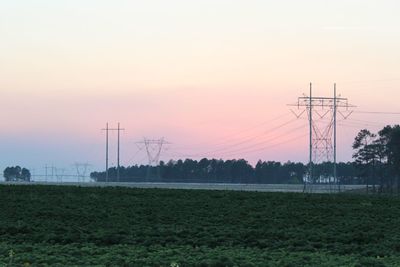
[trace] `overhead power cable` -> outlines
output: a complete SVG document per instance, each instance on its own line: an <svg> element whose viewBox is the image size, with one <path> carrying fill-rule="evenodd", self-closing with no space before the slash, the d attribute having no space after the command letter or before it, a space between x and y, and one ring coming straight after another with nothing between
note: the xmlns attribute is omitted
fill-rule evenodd
<svg viewBox="0 0 400 267"><path fill-rule="evenodd" d="M256 147L261 146L281 138L285 136L291 135L294 132L298 130L303 129L307 126L306 125L302 125L299 127L297 127L289 130L287 133L272 137L267 140L250 145L245 147L231 150L230 150L225 153L239 152L243 152L249 149L255 148Z"/></svg>
<svg viewBox="0 0 400 267"><path fill-rule="evenodd" d="M275 127L265 131L261 134L256 135L236 143L230 144L227 141L225 146L223 147L204 152L205 153L197 153L189 156L196 157L200 155L211 154L231 149L233 147L237 147L247 143L249 143L261 137L267 136L279 129L283 128L283 127L292 123L296 121L296 119L292 119L292 120L286 122Z"/></svg>
<svg viewBox="0 0 400 267"><path fill-rule="evenodd" d="M228 145L222 148L212 150L201 153L197 153L189 156L194 157L195 157L213 154L220 152L223 152L227 150L230 152L229 150L233 150L231 149L245 144L264 136L268 136L271 133L289 124L294 122L296 120L291 120L291 121L283 123L284 124L279 125L276 127L267 131L260 135L255 136L253 137L234 144Z"/></svg>
<svg viewBox="0 0 400 267"><path fill-rule="evenodd" d="M251 150L246 151L240 153L245 153L247 154L256 152L265 151L266 149L270 149L276 147L293 142L305 137L306 136L309 134L303 134L298 136L297 136L288 140L275 144L274 144L267 146ZM237 155L237 153L233 153L231 154L227 154L224 156L230 156Z"/></svg>
<svg viewBox="0 0 400 267"><path fill-rule="evenodd" d="M390 112L374 111L356 111L353 113L368 114L384 115L400 115L400 112Z"/></svg>
<svg viewBox="0 0 400 267"><path fill-rule="evenodd" d="M264 136L268 136L270 133L274 132L279 129L283 128L283 127L292 123L298 119L293 119L293 120L286 122L271 129L259 135L255 136L252 137L236 143L228 145L228 147L216 149L209 152L209 153L213 153L222 151L232 148L230 147L235 147L240 146L244 144L248 143L257 139Z"/></svg>
<svg viewBox="0 0 400 267"><path fill-rule="evenodd" d="M396 78L392 79L382 79L370 80L366 80L350 81L338 81L338 83L343 84L347 84L362 83L366 83L383 82L395 82L400 81L400 79Z"/></svg>
<svg viewBox="0 0 400 267"><path fill-rule="evenodd" d="M197 146L212 146L216 147L223 146L230 143L238 140L238 138L236 138L242 134L261 127L268 124L281 119L291 114L288 112L280 115L271 119L258 124L250 127L246 129L239 131L238 132L229 134L221 138L224 141L221 141L214 143L205 142L196 144L189 147L179 148L181 147L175 147L175 149L195 149L199 147ZM252 137L255 135L246 135L246 138L250 138L250 136Z"/></svg>
<svg viewBox="0 0 400 267"><path fill-rule="evenodd" d="M305 125L300 125L302 126L290 129L285 133L267 139L260 142L243 147L237 148L233 148L236 146L231 146L216 150L204 152L205 153L185 154L181 154L178 156L185 157L202 157L213 156L214 154L223 155L227 154L243 152L253 148L256 147L264 145L282 137L290 135L294 132L300 129L302 129L306 127ZM222 152L223 153L218 153L218 152Z"/></svg>

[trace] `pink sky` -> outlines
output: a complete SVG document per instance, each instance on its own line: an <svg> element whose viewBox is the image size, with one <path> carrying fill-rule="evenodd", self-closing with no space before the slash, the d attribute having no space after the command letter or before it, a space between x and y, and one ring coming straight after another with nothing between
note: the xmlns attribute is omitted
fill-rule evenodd
<svg viewBox="0 0 400 267"><path fill-rule="evenodd" d="M0 33L2 37L0 57L0 89L2 130L0 136L1 157L0 166L19 164L37 169L39 173L45 164L68 167L76 161L92 163L94 169L101 169L104 159L104 135L100 130L108 120L113 127L119 121L126 130L122 137L122 160L124 164L145 163L145 153L137 151L136 142L144 137L155 138L165 137L171 144L162 159L177 158L184 155L230 158L244 158L253 163L257 160L307 161L307 153L306 120L293 121L275 131L270 130L294 119L286 104L294 102L298 96L308 92L308 83L312 80L317 95L331 95L334 81L338 84L338 92L349 99L362 111L400 111L398 107L400 79L400 31L398 27L400 19L395 11L400 7L397 1L333 1L328 4L317 1L237 1L168 1L168 5L163 1L118 1L118 5L109 1L42 1L33 4L28 1L0 3ZM376 130L386 124L398 123L399 116L355 114L339 131L339 160L351 160L351 143L358 130L365 127ZM111 153L115 155L115 147L111 146Z"/></svg>

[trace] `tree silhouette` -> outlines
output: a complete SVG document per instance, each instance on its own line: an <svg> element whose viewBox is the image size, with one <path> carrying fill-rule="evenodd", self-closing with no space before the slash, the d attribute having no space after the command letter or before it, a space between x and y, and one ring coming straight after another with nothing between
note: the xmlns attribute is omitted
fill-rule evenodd
<svg viewBox="0 0 400 267"><path fill-rule="evenodd" d="M5 181L30 181L31 175L29 170L25 168L21 168L20 166L17 166L13 167L8 167L4 169L3 175L5 179Z"/></svg>
<svg viewBox="0 0 400 267"><path fill-rule="evenodd" d="M353 145L353 149L355 150L353 157L360 171L360 175L364 178L367 186L367 192L368 188L370 182L372 182L374 192L376 190L375 186L376 182L375 175L376 171L376 162L379 160L377 151L378 147L377 139L377 135L373 133L366 129L362 129L355 138Z"/></svg>

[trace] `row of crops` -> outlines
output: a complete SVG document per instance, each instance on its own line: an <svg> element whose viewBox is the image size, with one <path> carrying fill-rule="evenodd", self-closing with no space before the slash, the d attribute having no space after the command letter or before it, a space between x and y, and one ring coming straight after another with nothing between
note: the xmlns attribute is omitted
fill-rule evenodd
<svg viewBox="0 0 400 267"><path fill-rule="evenodd" d="M333 195L212 191L145 189L111 188L86 188L59 186L0 186L0 264L14 266L46 265L57 266L73 265L128 266L400 266L400 199L381 196L367 196L343 194Z"/></svg>

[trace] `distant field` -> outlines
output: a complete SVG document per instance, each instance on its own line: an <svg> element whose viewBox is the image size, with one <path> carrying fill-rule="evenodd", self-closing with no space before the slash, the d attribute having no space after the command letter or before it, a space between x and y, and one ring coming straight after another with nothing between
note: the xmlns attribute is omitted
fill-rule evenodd
<svg viewBox="0 0 400 267"><path fill-rule="evenodd" d="M28 185L48 185L71 186L94 187L114 187L145 188L174 189L188 189L211 190L221 190L244 191L269 192L303 192L304 187L303 184L245 184L223 183L181 183L163 182L119 182L121 183L113 182L88 182L84 183L72 182L0 182L0 184L17 185L23 184ZM326 184L315 184L306 192L319 193L330 193L338 191L337 187ZM340 188L341 192L350 191L365 190L366 185L341 185Z"/></svg>
<svg viewBox="0 0 400 267"><path fill-rule="evenodd" d="M62 266L70 265L99 266L390 266L400 266L400 198L376 197L346 194L324 195L314 194L270 193L224 191L150 189L41 186L1 185L0 190L0 265L19 266L39 265Z"/></svg>

